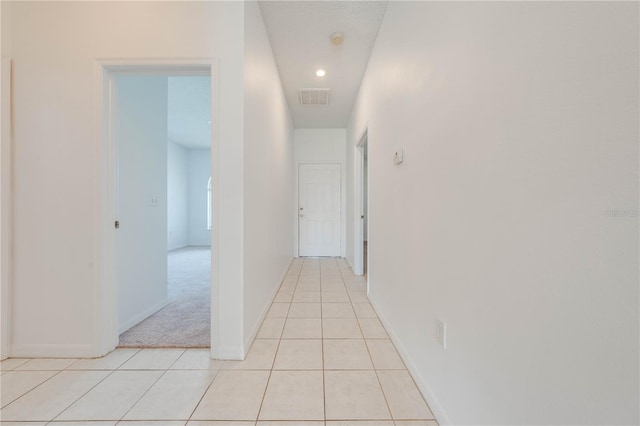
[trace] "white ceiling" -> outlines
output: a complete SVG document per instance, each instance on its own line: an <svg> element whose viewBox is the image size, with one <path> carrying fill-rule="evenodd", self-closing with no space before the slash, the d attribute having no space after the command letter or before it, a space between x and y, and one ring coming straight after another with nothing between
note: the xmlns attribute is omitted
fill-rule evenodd
<svg viewBox="0 0 640 426"><path fill-rule="evenodd" d="M260 6L293 120L295 128L342 128L346 126L387 5L387 1L272 1L260 0ZM330 106L303 106L299 104L298 91L302 88L331 88ZM344 36L344 43L337 47L330 42L330 35L334 32L341 32ZM315 77L315 70L319 68L326 69L327 75L323 78Z"/></svg>
<svg viewBox="0 0 640 426"><path fill-rule="evenodd" d="M210 122L211 112L210 93L211 95L210 76L180 76L180 77L168 77L168 139L190 149L210 148L211 132L211 126Z"/></svg>

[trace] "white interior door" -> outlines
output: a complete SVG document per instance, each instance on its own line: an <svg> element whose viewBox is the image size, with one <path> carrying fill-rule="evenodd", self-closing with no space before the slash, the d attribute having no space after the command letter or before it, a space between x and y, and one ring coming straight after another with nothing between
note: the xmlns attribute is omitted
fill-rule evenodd
<svg viewBox="0 0 640 426"><path fill-rule="evenodd" d="M299 256L341 256L341 164L300 164L299 169Z"/></svg>
<svg viewBox="0 0 640 426"><path fill-rule="evenodd" d="M115 107L117 126L118 155L117 220L121 223L117 232L117 261L119 332L125 331L167 305L167 207L166 203L167 187L167 115L168 85L166 76L152 75L122 75L117 77L117 101Z"/></svg>

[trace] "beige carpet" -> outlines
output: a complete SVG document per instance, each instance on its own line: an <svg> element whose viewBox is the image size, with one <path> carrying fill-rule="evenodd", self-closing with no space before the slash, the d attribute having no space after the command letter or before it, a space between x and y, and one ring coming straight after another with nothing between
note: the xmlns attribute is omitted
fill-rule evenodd
<svg viewBox="0 0 640 426"><path fill-rule="evenodd" d="M161 310L120 335L120 347L210 347L210 249L201 247L188 247L168 253L168 294L169 304Z"/></svg>

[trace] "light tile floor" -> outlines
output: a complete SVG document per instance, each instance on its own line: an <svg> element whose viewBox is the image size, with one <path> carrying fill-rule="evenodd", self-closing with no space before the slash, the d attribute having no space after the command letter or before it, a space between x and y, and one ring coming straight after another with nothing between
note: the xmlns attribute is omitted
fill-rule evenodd
<svg viewBox="0 0 640 426"><path fill-rule="evenodd" d="M1 425L41 426L50 423L56 426L185 426L437 426L435 420L367 299L364 280L353 275L343 259L295 259L279 290L246 360L240 362L211 360L207 349L118 349L101 359L10 359L0 363Z"/></svg>

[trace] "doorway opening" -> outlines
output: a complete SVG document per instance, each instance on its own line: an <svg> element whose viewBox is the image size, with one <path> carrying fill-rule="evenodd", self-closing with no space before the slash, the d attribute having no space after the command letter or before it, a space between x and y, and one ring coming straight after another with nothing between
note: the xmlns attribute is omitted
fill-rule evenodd
<svg viewBox="0 0 640 426"><path fill-rule="evenodd" d="M210 333L211 219L210 215L211 153L211 81L209 76L141 74L120 74L115 79L117 98L114 108L117 123L118 157L117 214L120 225L118 233L119 347L210 347Z"/></svg>
<svg viewBox="0 0 640 426"><path fill-rule="evenodd" d="M369 258L368 254L369 248L368 244L369 236L369 196L370 192L369 181L369 174L368 135L368 131L365 129L360 138L355 150L355 207L354 211L355 215L354 220L355 240L354 249L354 274L367 276L369 272Z"/></svg>
<svg viewBox="0 0 640 426"><path fill-rule="evenodd" d="M217 66L215 60L150 60L132 61L96 61L96 99L102 104L98 109L102 144L99 190L101 198L98 220L102 236L101 245L100 287L96 293L97 304L95 354L103 355L119 345L133 347L211 347L212 357L219 337L219 254L218 225L219 209L218 160L214 154L218 152L217 85Z"/></svg>
<svg viewBox="0 0 640 426"><path fill-rule="evenodd" d="M368 271L368 146L366 142L362 148L363 162L363 187L362 196L363 198L362 209L363 243L363 274L366 278Z"/></svg>

